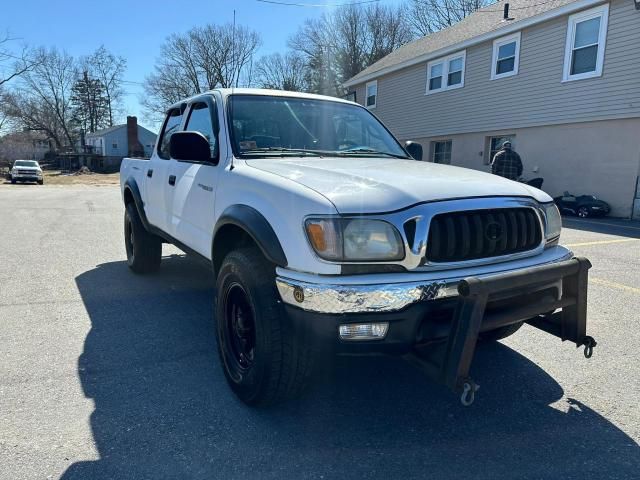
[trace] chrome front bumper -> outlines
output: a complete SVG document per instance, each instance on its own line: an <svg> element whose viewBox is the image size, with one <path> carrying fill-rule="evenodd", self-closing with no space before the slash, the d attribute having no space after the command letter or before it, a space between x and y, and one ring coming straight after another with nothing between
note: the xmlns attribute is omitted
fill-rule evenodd
<svg viewBox="0 0 640 480"><path fill-rule="evenodd" d="M369 285L323 285L289 280L278 276L276 283L279 292L284 302L309 311L338 314L344 313L391 312L400 310L416 302L427 301L457 295L457 288L458 282L448 282L440 281Z"/></svg>
<svg viewBox="0 0 640 480"><path fill-rule="evenodd" d="M294 278L294 273L281 268L277 270L276 285L283 302L306 311L333 314L396 312L416 303L458 296L457 287L461 280L472 275L483 278L502 273L515 271L533 266L549 264L566 260L572 257L572 252L562 247L555 247L544 254L515 262L507 262L489 267L442 272L438 275L431 274L426 278L410 281L402 281L416 274L394 274L378 276L347 277L333 277L329 278L302 274ZM356 278L362 283L351 283ZM561 279L557 279L560 289ZM339 279L340 283L330 282Z"/></svg>

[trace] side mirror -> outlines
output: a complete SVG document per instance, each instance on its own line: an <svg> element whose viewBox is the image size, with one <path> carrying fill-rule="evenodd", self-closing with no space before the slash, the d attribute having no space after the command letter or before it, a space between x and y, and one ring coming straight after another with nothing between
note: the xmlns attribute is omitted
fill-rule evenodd
<svg viewBox="0 0 640 480"><path fill-rule="evenodd" d="M414 159L420 161L423 159L423 148L421 144L410 141L405 142L405 149L410 155Z"/></svg>
<svg viewBox="0 0 640 480"><path fill-rule="evenodd" d="M170 157L180 161L205 162L213 163L209 142L202 133L194 131L184 131L173 133L170 138Z"/></svg>

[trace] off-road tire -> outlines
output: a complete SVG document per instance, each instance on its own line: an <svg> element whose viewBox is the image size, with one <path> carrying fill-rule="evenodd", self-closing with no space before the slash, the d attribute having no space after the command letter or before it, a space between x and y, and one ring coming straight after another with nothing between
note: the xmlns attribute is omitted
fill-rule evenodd
<svg viewBox="0 0 640 480"><path fill-rule="evenodd" d="M128 203L125 208L124 223L125 247L127 255L127 264L132 271L141 274L154 272L158 270L160 266L162 253L162 242L159 237L148 232L143 225L137 210L133 203Z"/></svg>
<svg viewBox="0 0 640 480"><path fill-rule="evenodd" d="M502 327L492 330L480 333L480 339L483 341L497 341L508 337L512 335L518 331L522 326L524 322L519 322L514 324L513 324Z"/></svg>
<svg viewBox="0 0 640 480"><path fill-rule="evenodd" d="M307 385L312 372L314 354L310 345L308 333L296 332L287 326L287 320L275 284L275 266L266 260L258 249L249 247L230 252L223 261L217 277L215 308L218 350L223 371L230 387L241 400L250 406L262 406L280 402L301 394ZM244 357L253 359L244 370L234 350L233 306L238 302L231 300L232 292L242 291L253 318L254 331L252 352Z"/></svg>

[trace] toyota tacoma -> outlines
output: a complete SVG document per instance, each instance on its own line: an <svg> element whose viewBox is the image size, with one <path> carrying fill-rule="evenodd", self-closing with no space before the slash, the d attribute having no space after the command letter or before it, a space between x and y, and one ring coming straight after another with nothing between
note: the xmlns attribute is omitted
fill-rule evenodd
<svg viewBox="0 0 640 480"><path fill-rule="evenodd" d="M221 365L231 389L248 405L268 404L296 395L304 388L315 364L326 355L380 354L401 355L422 369L428 377L458 393L464 406L473 403L478 384L468 375L477 342L501 339L514 333L525 323L582 347L589 358L596 342L586 334L586 298L589 263L559 244L561 218L552 198L537 188L474 170L422 161L422 147L412 141L402 145L369 110L353 102L309 94L253 89L217 89L186 99L169 107L151 159L124 158L120 169L127 264L136 273L155 272L161 265L162 243L170 243L210 264L216 278L215 323Z"/></svg>

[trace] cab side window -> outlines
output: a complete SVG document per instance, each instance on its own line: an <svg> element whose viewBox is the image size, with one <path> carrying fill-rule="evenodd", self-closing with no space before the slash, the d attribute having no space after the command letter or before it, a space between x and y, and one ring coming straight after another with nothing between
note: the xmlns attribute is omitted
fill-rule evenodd
<svg viewBox="0 0 640 480"><path fill-rule="evenodd" d="M211 160L215 162L218 158L218 153L217 128L214 128L215 114L210 108L208 104L204 102L199 102L192 105L186 125L185 130L190 131L196 131L204 135L207 139L209 143L211 154Z"/></svg>
<svg viewBox="0 0 640 480"><path fill-rule="evenodd" d="M164 159L170 159L170 152L169 148L171 135L178 130L182 121L182 113L180 109L176 108L169 111L162 130L158 149L158 155Z"/></svg>

